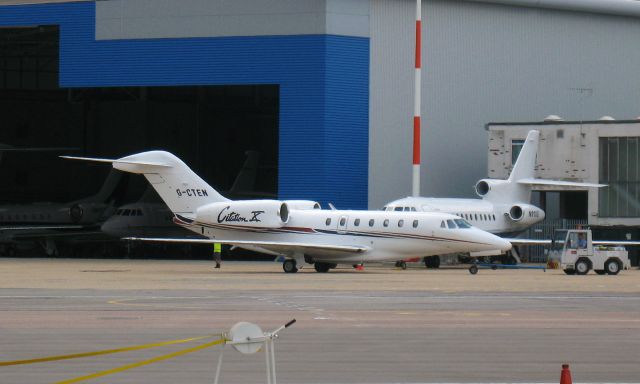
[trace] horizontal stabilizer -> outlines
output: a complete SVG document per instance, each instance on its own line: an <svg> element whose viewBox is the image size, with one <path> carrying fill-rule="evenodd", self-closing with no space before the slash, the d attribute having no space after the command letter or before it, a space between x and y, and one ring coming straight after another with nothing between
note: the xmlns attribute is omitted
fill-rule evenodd
<svg viewBox="0 0 640 384"><path fill-rule="evenodd" d="M128 237L122 239L125 240L155 242L186 243L207 244L217 243L238 246L255 246L268 248L275 248L285 250L289 249L292 250L307 248L308 249L320 249L329 251L348 252L354 252L358 253L367 251L370 248L361 246L349 246L326 244L298 243L294 242L259 241L234 240L220 239L198 239L176 238L146 238Z"/></svg>
<svg viewBox="0 0 640 384"><path fill-rule="evenodd" d="M586 183L555 180L544 179L528 178L516 180L518 184L534 185L544 185L549 186L568 187L591 188L599 188L607 186L606 184Z"/></svg>
<svg viewBox="0 0 640 384"><path fill-rule="evenodd" d="M100 162L107 163L141 165L145 166L162 167L169 168L172 166L167 164L155 162L148 162L128 160L115 159L93 158L84 157L66 156L59 156L62 158L66 159L87 161L96 162Z"/></svg>

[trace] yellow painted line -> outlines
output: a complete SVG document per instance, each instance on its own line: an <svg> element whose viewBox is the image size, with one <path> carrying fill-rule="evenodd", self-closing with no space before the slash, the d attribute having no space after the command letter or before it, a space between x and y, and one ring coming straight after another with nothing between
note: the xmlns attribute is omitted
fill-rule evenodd
<svg viewBox="0 0 640 384"><path fill-rule="evenodd" d="M54 383L56 384L69 384L76 383L117 373L161 361L187 354L199 351L212 346L224 343L226 339L220 339L197 346L175 352L139 362L129 364L119 367L83 376Z"/></svg>
<svg viewBox="0 0 640 384"><path fill-rule="evenodd" d="M157 305L153 304L133 303L129 303L126 301L134 301L138 299L123 299L121 300L111 300L107 302L108 304L119 305L132 306L153 307L157 307Z"/></svg>
<svg viewBox="0 0 640 384"><path fill-rule="evenodd" d="M9 361L0 362L0 366L7 366L38 363L71 359L79 358L102 355L133 351L171 345L185 343L212 337L218 335L209 335L205 336L184 339L167 341L147 344L121 348L97 351L64 355L60 355L33 359Z"/></svg>

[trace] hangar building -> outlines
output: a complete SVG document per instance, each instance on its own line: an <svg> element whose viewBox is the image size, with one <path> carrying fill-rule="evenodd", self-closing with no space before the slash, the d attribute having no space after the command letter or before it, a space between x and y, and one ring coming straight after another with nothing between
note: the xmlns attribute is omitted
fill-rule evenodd
<svg viewBox="0 0 640 384"><path fill-rule="evenodd" d="M174 151L215 187L225 190L242 165L244 150L259 150L263 156L256 189L285 198L311 198L343 208L377 207L410 193L413 78L414 0L121 0L69 1L5 1L0 8L0 83L1 143L17 146L71 146L80 154L110 157L158 147ZM562 1L505 0L495 1L428 0L423 2L423 195L470 196L473 183L486 175L486 132L482 129L488 121L532 121L552 113L574 120L593 120L605 114L628 119L640 115L640 86L639 67L640 4L620 0ZM50 155L5 155L0 165L1 199L9 201L68 200L96 189L106 173L83 165L67 164Z"/></svg>

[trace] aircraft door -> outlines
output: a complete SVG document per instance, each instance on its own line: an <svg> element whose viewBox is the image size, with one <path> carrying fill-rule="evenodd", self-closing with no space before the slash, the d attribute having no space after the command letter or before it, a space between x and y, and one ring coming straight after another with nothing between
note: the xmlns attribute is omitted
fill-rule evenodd
<svg viewBox="0 0 640 384"><path fill-rule="evenodd" d="M338 221L338 233L346 233L347 229L348 221L348 216L341 216L339 220Z"/></svg>

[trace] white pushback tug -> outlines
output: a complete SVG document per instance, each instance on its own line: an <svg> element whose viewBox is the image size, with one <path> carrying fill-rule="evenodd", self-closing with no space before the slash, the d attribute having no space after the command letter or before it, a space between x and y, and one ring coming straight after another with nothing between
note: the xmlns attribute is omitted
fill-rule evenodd
<svg viewBox="0 0 640 384"><path fill-rule="evenodd" d="M318 202L303 200L250 200L232 201L222 196L197 175L183 162L171 153L163 151L149 151L114 160L64 156L64 158L111 163L117 170L144 175L173 213L175 223L207 237L208 239L160 238L130 238L142 241L195 243L221 243L273 255L284 256L283 270L288 273L296 272L306 264L313 264L317 272L326 272L340 264L358 265L367 262L394 261L412 257L460 252L488 251L507 252L511 247L511 243L492 234L474 227L462 218L447 213L429 212L412 212L408 214L399 212L358 210L322 210Z"/></svg>

